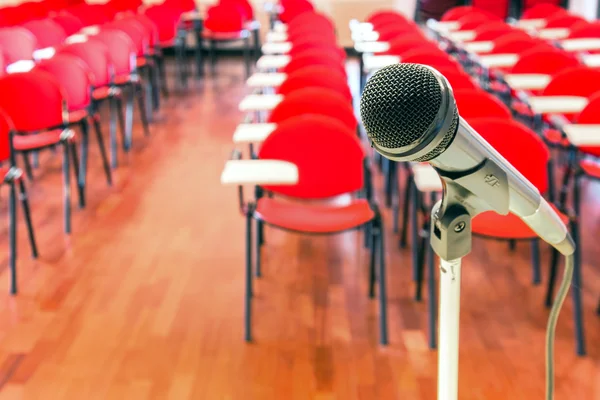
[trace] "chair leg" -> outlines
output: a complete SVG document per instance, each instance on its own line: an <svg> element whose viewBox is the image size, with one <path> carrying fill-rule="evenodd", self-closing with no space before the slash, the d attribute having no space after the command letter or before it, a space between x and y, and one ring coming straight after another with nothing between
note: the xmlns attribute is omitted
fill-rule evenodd
<svg viewBox="0 0 600 400"><path fill-rule="evenodd" d="M153 106L154 88L152 84L152 77L151 70L148 66L142 71L146 78L143 81L144 84L140 83L140 87L143 87L142 95L146 97L144 102L145 107L146 115L148 122L153 122Z"/></svg>
<svg viewBox="0 0 600 400"><path fill-rule="evenodd" d="M581 246L579 226L579 221L573 221L571 225L571 229L573 240L576 245L574 256L575 259L574 266L572 288L573 304L576 341L576 350L578 355L582 356L586 354L586 349L583 316L583 309L581 291L582 282L581 259ZM581 175L576 175L574 183L574 188L573 192L574 196L573 202L575 211L576 219L580 218L580 187Z"/></svg>
<svg viewBox="0 0 600 400"><path fill-rule="evenodd" d="M376 269L377 257L379 249L377 247L377 229L373 228L374 223L372 222L366 225L370 226L369 227L368 231L371 237L371 240L369 240L370 253L369 276L369 298L374 299L375 295L376 273Z"/></svg>
<svg viewBox="0 0 600 400"><path fill-rule="evenodd" d="M131 149L131 139L133 128L133 116L130 121L125 119L125 115L123 115L123 99L121 96L127 96L126 88L122 88L120 96L114 96L115 109L119 123L119 131L121 131L121 139L123 150L127 152Z"/></svg>
<svg viewBox="0 0 600 400"><path fill-rule="evenodd" d="M23 152L20 154L22 154L24 166L25 171L28 178L28 179L32 181L34 179L32 166L29 157L29 152Z"/></svg>
<svg viewBox="0 0 600 400"><path fill-rule="evenodd" d="M417 259L416 274L415 297L415 301L420 302L422 299L422 292L424 277L425 269L426 253L428 242L427 237L421 237L418 241Z"/></svg>
<svg viewBox="0 0 600 400"><path fill-rule="evenodd" d="M162 95L166 98L170 97L169 96L169 92L168 88L166 71L165 66L164 57L161 53L161 55L157 56L157 67Z"/></svg>
<svg viewBox="0 0 600 400"><path fill-rule="evenodd" d="M379 249L379 269L378 273L379 283L379 295L380 317L380 344L384 346L388 345L388 332L387 309L387 300L386 277L385 252L384 239L384 232L383 222L379 216L377 223L377 227L376 231L377 237L376 241L377 241Z"/></svg>
<svg viewBox="0 0 600 400"><path fill-rule="evenodd" d="M64 190L64 217L65 233L70 234L71 232L71 197L70 174L70 159L69 155L70 151L70 143L66 140L63 144L63 168Z"/></svg>
<svg viewBox="0 0 600 400"><path fill-rule="evenodd" d="M552 249L549 273L545 301L545 305L548 309L552 306L554 299L554 293L557 273L558 267L559 255L558 250Z"/></svg>
<svg viewBox="0 0 600 400"><path fill-rule="evenodd" d="M133 141L133 114L135 91L135 85L127 85L127 90L123 90L123 96L127 96L125 99L125 129L121 132L124 134L123 138L127 151L130 151ZM121 115L121 118L123 118L123 106L119 107ZM120 98L119 101L123 101Z"/></svg>
<svg viewBox="0 0 600 400"><path fill-rule="evenodd" d="M21 178L19 181L19 186L20 198L27 227L29 240L33 258L38 258L38 251L36 242L34 232L31 215L28 198L24 182Z"/></svg>
<svg viewBox="0 0 600 400"><path fill-rule="evenodd" d="M516 247L516 240L512 239L510 239L509 242L509 247L510 251L515 251Z"/></svg>
<svg viewBox="0 0 600 400"><path fill-rule="evenodd" d="M248 210L246 217L246 248L245 285L245 296L244 319L245 341L248 342L252 341L251 324L251 300L253 296L252 281L253 277L252 264L252 210Z"/></svg>
<svg viewBox="0 0 600 400"><path fill-rule="evenodd" d="M211 74L215 76L216 70L216 62L217 64L216 55L216 41L212 39L210 39L210 52L211 70Z"/></svg>
<svg viewBox="0 0 600 400"><path fill-rule="evenodd" d="M407 174L405 186L405 196L403 204L402 226L400 234L401 234L399 244L400 248L406 248L407 243L407 239L409 212L411 196L412 196L411 191L413 190L412 177L409 171L407 169L406 174Z"/></svg>
<svg viewBox="0 0 600 400"><path fill-rule="evenodd" d="M399 167L396 163L395 167L395 172L391 183L392 185L392 197L393 229L393 233L396 234L399 232L399 225L400 201L399 178Z"/></svg>
<svg viewBox="0 0 600 400"><path fill-rule="evenodd" d="M74 177L77 182L79 204L80 208L83 208L82 203L84 203L84 196L85 188L80 179L80 163L79 158L77 153L76 144L73 142L69 142L68 145L71 157L72 157L73 169Z"/></svg>
<svg viewBox="0 0 600 400"><path fill-rule="evenodd" d="M540 257L539 240L535 239L531 241L531 250L533 270L533 276L532 280L534 285L539 285L541 282L541 274Z"/></svg>
<svg viewBox="0 0 600 400"><path fill-rule="evenodd" d="M10 283L10 294L15 295L17 292L17 272L16 268L17 256L17 248L16 244L17 238L17 230L16 189L14 180L10 183L9 204L9 267L11 272Z"/></svg>
<svg viewBox="0 0 600 400"><path fill-rule="evenodd" d="M102 161L108 185L111 186L112 184L112 175L106 149L103 138L99 117L95 116L96 117L92 117L95 129L96 137L99 148Z"/></svg>
<svg viewBox="0 0 600 400"><path fill-rule="evenodd" d="M117 125L118 105L116 97L112 97L108 99L110 111L109 130L110 142L111 160L112 168L118 168L118 153L117 130Z"/></svg>
<svg viewBox="0 0 600 400"><path fill-rule="evenodd" d="M81 124L82 138L80 146L81 157L78 172L77 180L78 182L79 200L79 204L80 208L84 208L86 203L85 194L86 183L87 173L88 157L89 143L89 123L87 118L82 120ZM76 156L74 151L73 155L75 160ZM75 150L75 146L73 143L73 147Z"/></svg>
<svg viewBox="0 0 600 400"><path fill-rule="evenodd" d="M256 262L255 270L255 274L258 279L262 276L261 263L261 247L260 232L262 229L262 222L257 219L256 222L256 228L257 236L255 242L255 252L256 250L255 259L255 264Z"/></svg>
<svg viewBox="0 0 600 400"><path fill-rule="evenodd" d="M552 204L555 200L555 195L556 191L555 184L555 174L554 161L551 157L547 163L548 183L548 199Z"/></svg>
<svg viewBox="0 0 600 400"><path fill-rule="evenodd" d="M145 136L150 136L148 117L146 113L145 99L144 94L144 90L141 84L137 86L136 95L138 102L139 110Z"/></svg>
<svg viewBox="0 0 600 400"><path fill-rule="evenodd" d="M252 32L253 34L254 54L255 62L257 62L261 55L261 50L260 33L259 29L255 29Z"/></svg>
<svg viewBox="0 0 600 400"><path fill-rule="evenodd" d="M153 62L149 67L149 81L151 82L152 90L152 110L157 111L160 107L160 87L158 71L157 67L156 58L153 58Z"/></svg>
<svg viewBox="0 0 600 400"><path fill-rule="evenodd" d="M194 25L194 30L196 42L195 52L196 64L196 78L200 78L204 75L203 56L203 46L202 29L203 31L202 23L198 23Z"/></svg>

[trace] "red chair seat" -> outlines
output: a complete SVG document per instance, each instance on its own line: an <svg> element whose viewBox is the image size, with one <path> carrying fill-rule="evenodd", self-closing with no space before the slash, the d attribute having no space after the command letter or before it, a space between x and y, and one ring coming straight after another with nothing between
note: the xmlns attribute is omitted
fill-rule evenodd
<svg viewBox="0 0 600 400"><path fill-rule="evenodd" d="M137 67L142 67L147 65L148 63L146 58L144 57L139 57L136 59L136 63Z"/></svg>
<svg viewBox="0 0 600 400"><path fill-rule="evenodd" d="M93 99L96 100L102 100L107 98L110 96L110 92L111 88L107 86L103 86L105 87L100 87L93 90L92 95Z"/></svg>
<svg viewBox="0 0 600 400"><path fill-rule="evenodd" d="M80 110L69 112L69 114L68 119L69 123L77 123L85 119L88 115L88 111L84 109Z"/></svg>
<svg viewBox="0 0 600 400"><path fill-rule="evenodd" d="M584 173L589 176L596 179L600 179L600 165L598 162L590 160L583 160L580 162L580 166Z"/></svg>
<svg viewBox="0 0 600 400"><path fill-rule="evenodd" d="M547 129L544 133L544 139L549 143L553 145L558 145L568 147L570 144L567 138L565 138L559 130L553 129Z"/></svg>
<svg viewBox="0 0 600 400"><path fill-rule="evenodd" d="M492 211L488 211L477 216L472 221L472 232L477 235L501 239L533 239L539 236L531 230L520 218L511 213L504 216ZM558 213L562 221L567 225L570 219L565 215L561 213L552 205L552 206Z"/></svg>
<svg viewBox="0 0 600 400"><path fill-rule="evenodd" d="M311 233L334 233L356 228L372 220L375 215L366 199L355 199L350 204L342 206L300 203L296 203L264 197L257 202L256 217L269 224L288 230Z"/></svg>
<svg viewBox="0 0 600 400"><path fill-rule="evenodd" d="M237 40L245 38L248 34L248 30L242 30L230 32L217 32L205 30L203 33L204 38L208 39L219 40Z"/></svg>
<svg viewBox="0 0 600 400"><path fill-rule="evenodd" d="M123 85L127 84L131 82L131 76L128 74L124 74L126 75L119 75L115 77L114 82L117 85Z"/></svg>
<svg viewBox="0 0 600 400"><path fill-rule="evenodd" d="M60 143L61 139L61 135L63 130L59 129L54 130L42 132L37 134L15 135L13 141L15 150L20 151L28 151L42 148Z"/></svg>

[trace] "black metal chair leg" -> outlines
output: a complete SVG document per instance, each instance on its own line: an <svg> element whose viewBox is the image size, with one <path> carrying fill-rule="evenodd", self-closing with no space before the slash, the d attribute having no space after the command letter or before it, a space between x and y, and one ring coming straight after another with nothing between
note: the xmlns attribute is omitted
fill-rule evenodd
<svg viewBox="0 0 600 400"><path fill-rule="evenodd" d="M246 255L245 278L246 279L245 286L245 295L244 318L244 331L245 341L248 342L252 341L251 324L251 300L253 296L252 281L253 277L252 264L252 210L248 210L246 217Z"/></svg>
<svg viewBox="0 0 600 400"><path fill-rule="evenodd" d="M211 70L211 74L215 76L216 70L216 62L217 64L216 55L216 41L212 39L210 39L210 52Z"/></svg>
<svg viewBox="0 0 600 400"><path fill-rule="evenodd" d="M424 277L425 261L427 246L428 242L426 237L422 237L418 239L417 259L416 274L415 297L415 301L420 302L422 299L422 292Z"/></svg>
<svg viewBox="0 0 600 400"><path fill-rule="evenodd" d="M149 125L149 121L146 112L145 99L143 86L142 88L141 83L137 88L137 96L140 115L144 131L145 136L150 136Z"/></svg>
<svg viewBox="0 0 600 400"><path fill-rule="evenodd" d="M131 137L132 137L133 123L133 117L128 118L124 115L123 108L123 99L121 96L130 96L125 100L128 101L132 94L128 94L126 88L122 88L120 96L114 96L115 109L118 120L119 129L121 133L122 143L123 150L127 152L131 149L132 142Z"/></svg>
<svg viewBox="0 0 600 400"><path fill-rule="evenodd" d="M436 298L435 260L435 255L432 247L428 239L425 245L427 248L427 265L428 287L428 306L429 328L429 345L430 349L435 349L437 346L437 308L438 306ZM430 193L431 199L431 204L435 204L437 199L437 194L434 192Z"/></svg>
<svg viewBox="0 0 600 400"><path fill-rule="evenodd" d="M385 256L384 235L383 222L379 216L377 223L377 241L379 249L379 269L378 273L379 289L380 322L380 344L385 346L389 344L388 337L387 303L386 273Z"/></svg>
<svg viewBox="0 0 600 400"><path fill-rule="evenodd" d="M557 273L558 267L559 255L558 250L552 249L551 256L550 265L547 288L546 292L545 301L545 306L549 309L552 305L554 300L554 293Z"/></svg>
<svg viewBox="0 0 600 400"><path fill-rule="evenodd" d="M535 239L531 241L531 250L533 270L533 276L532 280L534 285L537 285L541 283L541 272L540 257L539 240Z"/></svg>
<svg viewBox="0 0 600 400"><path fill-rule="evenodd" d="M80 208L84 208L86 203L85 192L86 184L88 159L89 143L89 124L87 119L83 119L81 123L82 136L80 146L81 157L79 167L77 171L77 178L79 194L79 204ZM73 149L76 149L75 145L73 143ZM74 156L76 159L76 155L74 151Z"/></svg>
<svg viewBox="0 0 600 400"><path fill-rule="evenodd" d="M418 225L419 195L417 189L415 185L414 180L411 179L411 199L409 202L410 210L409 215L410 213L411 245L412 261L413 277L413 281L417 281L418 275L419 255L418 251L419 247L419 236L418 231L419 227Z"/></svg>
<svg viewBox="0 0 600 400"><path fill-rule="evenodd" d="M262 276L261 263L261 247L260 232L262 228L262 222L257 219L256 222L256 229L257 233L255 243L255 252L256 250L255 259L255 274L258 279Z"/></svg>
<svg viewBox="0 0 600 400"><path fill-rule="evenodd" d="M253 34L254 53L255 63L260 58L261 54L261 52L260 29L254 29L252 32Z"/></svg>
<svg viewBox="0 0 600 400"><path fill-rule="evenodd" d="M118 153L117 130L117 120L118 108L116 98L112 97L108 99L109 103L110 113L109 118L109 129L110 143L111 159L111 163L113 168L118 168Z"/></svg>
<svg viewBox="0 0 600 400"><path fill-rule="evenodd" d="M27 227L29 241L33 258L38 258L38 250L35 238L31 215L28 198L25 186L23 179L19 180L19 185L20 199L23 210L25 220Z"/></svg>
<svg viewBox="0 0 600 400"><path fill-rule="evenodd" d="M94 125L96 137L106 177L108 185L111 186L112 184L112 174L108 157L104 141L100 124L100 119L96 117L92 117Z"/></svg>
<svg viewBox="0 0 600 400"><path fill-rule="evenodd" d="M149 70L149 77L150 85L152 88L152 103L151 101L153 111L157 111L160 107L160 85L156 60L154 56L151 66L150 64L148 68Z"/></svg>
<svg viewBox="0 0 600 400"><path fill-rule="evenodd" d="M17 238L17 220L16 197L16 191L14 179L10 184L9 203L9 267L11 272L10 281L10 293L14 296L17 292L17 272L16 268L17 258L17 248L16 244Z"/></svg>
<svg viewBox="0 0 600 400"><path fill-rule="evenodd" d="M245 66L245 70L246 78L250 77L251 71L251 50L250 37L248 34L248 36L244 38L243 50L243 54Z"/></svg>
<svg viewBox="0 0 600 400"><path fill-rule="evenodd" d="M200 78L204 75L203 56L203 44L202 31L203 27L201 21L194 21L194 30L196 42L195 52L196 64L196 77Z"/></svg>
<svg viewBox="0 0 600 400"><path fill-rule="evenodd" d="M136 88L135 83L127 87L128 91L123 91L123 96L127 96L125 99L125 135L124 140L127 144L127 149L131 149L132 145L133 127L133 122L134 104L136 93Z"/></svg>
<svg viewBox="0 0 600 400"><path fill-rule="evenodd" d="M70 173L70 159L69 155L70 151L70 145L68 141L64 141L63 144L63 168L64 190L64 217L65 233L70 234L71 232L71 196Z"/></svg>
<svg viewBox="0 0 600 400"><path fill-rule="evenodd" d="M83 208L82 203L83 205L85 201L84 196L85 188L80 179L80 171L81 171L79 158L77 152L76 144L74 142L70 142L68 145L72 159L73 166L73 171L76 182L77 180L78 200L80 208Z"/></svg>
<svg viewBox="0 0 600 400"><path fill-rule="evenodd" d="M516 249L516 240L512 239L510 239L509 242L509 248L512 252L513 251Z"/></svg>
<svg viewBox="0 0 600 400"><path fill-rule="evenodd" d="M157 62L157 67L160 83L162 94L165 98L168 98L169 94L167 78L164 59L164 57L161 53L161 55L157 56L156 60Z"/></svg>
<svg viewBox="0 0 600 400"><path fill-rule="evenodd" d="M145 98L144 105L145 105L146 117L150 124L153 120L153 95L154 89L152 83L151 71L148 67L144 69L145 78L142 84L141 82L139 86L144 87L142 94Z"/></svg>
<svg viewBox="0 0 600 400"><path fill-rule="evenodd" d="M400 248L406 248L407 243L407 239L409 216L410 204L411 196L411 192L413 189L411 172L408 169L406 172L407 176L405 186L405 195L403 205L402 226L400 234L400 239L399 244Z"/></svg>
<svg viewBox="0 0 600 400"><path fill-rule="evenodd" d="M547 165L548 187L548 199L552 204L555 200L555 195L556 191L555 184L555 176L554 159L553 161L552 158L548 161Z"/></svg>
<svg viewBox="0 0 600 400"><path fill-rule="evenodd" d="M33 180L34 179L32 166L29 157L29 152L22 152L24 167L26 174L29 180Z"/></svg>
<svg viewBox="0 0 600 400"><path fill-rule="evenodd" d="M392 186L392 202L393 224L393 232L396 234L399 230L399 224L400 202L399 177L399 166L395 163L396 164L394 168L395 170L394 175L391 182Z"/></svg>

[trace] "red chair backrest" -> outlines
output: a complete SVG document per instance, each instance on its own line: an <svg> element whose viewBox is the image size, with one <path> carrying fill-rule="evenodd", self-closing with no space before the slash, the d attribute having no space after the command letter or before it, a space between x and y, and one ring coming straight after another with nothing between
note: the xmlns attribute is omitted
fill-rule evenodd
<svg viewBox="0 0 600 400"><path fill-rule="evenodd" d="M52 20L61 27L68 36L72 35L80 31L85 25L80 19L75 16L68 13L62 13L52 17Z"/></svg>
<svg viewBox="0 0 600 400"><path fill-rule="evenodd" d="M91 102L92 73L85 62L75 55L64 53L43 61L35 67L35 70L40 70L45 71L52 75L65 91L67 106L69 111L75 111L87 108Z"/></svg>
<svg viewBox="0 0 600 400"><path fill-rule="evenodd" d="M2 110L0 110L0 162L4 162L10 159L11 151L11 134L14 129L13 124L8 115Z"/></svg>
<svg viewBox="0 0 600 400"><path fill-rule="evenodd" d="M487 41L494 40L503 35L516 31L514 28L502 21L494 21L487 24L485 24L475 29L475 36L474 41Z"/></svg>
<svg viewBox="0 0 600 400"><path fill-rule="evenodd" d="M392 40L401 38L404 36L418 31L411 26L403 25L389 24L380 27L377 30L379 36L378 40L381 41L392 41Z"/></svg>
<svg viewBox="0 0 600 400"><path fill-rule="evenodd" d="M321 38L320 42L335 43L337 42L337 37L335 31L331 30L327 27L319 28L308 25L303 28L295 30L287 33L288 41L293 43L306 40L305 38L310 37L317 38L317 37Z"/></svg>
<svg viewBox="0 0 600 400"><path fill-rule="evenodd" d="M134 45L136 50L136 55L141 57L147 54L148 52L150 37L145 27L140 23L132 19L127 19L125 20L117 20L102 26L102 30L117 30L126 34L130 39Z"/></svg>
<svg viewBox="0 0 600 400"><path fill-rule="evenodd" d="M471 76L464 72L458 67L454 68L450 67L440 67L436 68L441 74L445 76L454 91L464 89L480 89L479 85L477 84Z"/></svg>
<svg viewBox="0 0 600 400"><path fill-rule="evenodd" d="M196 4L194 0L165 0L162 4L171 8L178 10L180 14L182 13L196 10Z"/></svg>
<svg viewBox="0 0 600 400"><path fill-rule="evenodd" d="M575 15L559 13L558 15L554 15L550 18L547 19L545 28L569 28L577 23L586 22L584 18Z"/></svg>
<svg viewBox="0 0 600 400"><path fill-rule="evenodd" d="M586 22L578 23L573 26L570 31L569 38L600 38L600 21Z"/></svg>
<svg viewBox="0 0 600 400"><path fill-rule="evenodd" d="M289 186L266 186L265 189L284 195L304 199L323 199L354 192L362 189L364 185L363 167L364 153L360 142L355 132L350 129L337 119L320 115L307 114L287 119L278 124L274 132L269 135L260 148L259 159L273 159L291 162L298 167L298 184ZM337 149L332 153L331 148Z"/></svg>
<svg viewBox="0 0 600 400"><path fill-rule="evenodd" d="M178 11L170 7L162 5L158 5L147 8L144 12L144 15L148 17L156 26L158 31L158 38L160 43L170 44L176 37L177 33L177 26L179 22L180 14Z"/></svg>
<svg viewBox="0 0 600 400"><path fill-rule="evenodd" d="M55 47L63 43L68 35L60 25L50 19L46 19L44 20L36 20L27 22L22 25L25 29L29 30L36 38L38 48Z"/></svg>
<svg viewBox="0 0 600 400"><path fill-rule="evenodd" d="M448 55L441 50L437 51L433 51L427 47L422 49L417 49L407 52L402 55L402 62L407 63L412 63L428 65L435 68L441 68L448 67L450 68L455 67L459 64Z"/></svg>
<svg viewBox="0 0 600 400"><path fill-rule="evenodd" d="M157 25L149 18L145 15L141 14L132 14L121 19L124 21L134 21L138 26L143 28L144 32L144 36L148 46L152 47L156 46L159 42L159 33Z"/></svg>
<svg viewBox="0 0 600 400"><path fill-rule="evenodd" d="M333 55L329 52L319 49L314 50L308 50L292 58L288 64L283 68L283 72L289 74L300 69L316 65L322 65L336 69L345 74L346 75L345 66L341 60L335 54Z"/></svg>
<svg viewBox="0 0 600 400"><path fill-rule="evenodd" d="M534 38L525 32L519 31L515 31L500 37L494 41L494 46L491 53L498 54L513 53L518 54L530 50L533 46L537 46L540 44L546 44L550 48L554 47L541 39Z"/></svg>
<svg viewBox="0 0 600 400"><path fill-rule="evenodd" d="M443 14L441 18L441 22L446 22L457 21L464 16L479 11L475 7L471 6L457 6L450 9Z"/></svg>
<svg viewBox="0 0 600 400"><path fill-rule="evenodd" d="M93 37L86 42L70 44L61 48L57 54L69 54L77 57L85 63L92 75L92 84L95 88L109 85L112 81L111 72L111 58L109 48L95 37Z"/></svg>
<svg viewBox="0 0 600 400"><path fill-rule="evenodd" d="M13 122L16 132L35 132L63 125L65 116L63 106L66 100L64 93L60 85L53 76L43 71L29 71L31 72L10 74L0 78L0 108L4 110Z"/></svg>
<svg viewBox="0 0 600 400"><path fill-rule="evenodd" d="M462 17L457 21L460 26L460 30L474 30L479 27L490 22L499 20L501 19L481 12L476 12L478 13L468 14Z"/></svg>
<svg viewBox="0 0 600 400"><path fill-rule="evenodd" d="M28 30L24 28L13 27L0 29L0 51L3 53L6 64L10 64L20 60L31 60L37 47L37 42L35 36Z"/></svg>
<svg viewBox="0 0 600 400"><path fill-rule="evenodd" d="M472 118L469 123L483 138L511 164L531 182L541 193L545 193L548 187L547 164L550 158L550 153L540 136L524 125L511 119L489 118Z"/></svg>
<svg viewBox="0 0 600 400"><path fill-rule="evenodd" d="M376 11L368 15L365 21L375 26L382 23L393 22L397 22L399 23L406 22L406 17L396 10L391 10L385 9L383 10Z"/></svg>
<svg viewBox="0 0 600 400"><path fill-rule="evenodd" d="M335 26L329 17L321 13L312 11L310 12L305 12L299 14L289 22L288 27L288 33L293 32L298 29L303 29L308 26L312 26L319 29L328 29L331 31L335 31Z"/></svg>
<svg viewBox="0 0 600 400"><path fill-rule="evenodd" d="M300 0L298 1L281 1L280 4L282 8L282 11L279 15L279 19L284 23L289 23L297 17L302 14L308 12L314 12L314 7L310 1L304 0Z"/></svg>
<svg viewBox="0 0 600 400"><path fill-rule="evenodd" d="M555 1L554 4L547 0L543 2L536 4L530 0L525 3L525 10L522 15L520 19L530 19L547 18L552 15L556 13L566 13L567 11L563 9L558 5L558 1Z"/></svg>
<svg viewBox="0 0 600 400"><path fill-rule="evenodd" d="M534 48L532 50L522 53L517 62L512 68L511 72L516 74L533 73L546 74L553 75L565 69L579 66L580 64L579 60L573 55L564 51L549 49L551 50L539 50Z"/></svg>
<svg viewBox="0 0 600 400"><path fill-rule="evenodd" d="M130 37L120 30L103 30L97 35L92 38L98 41L105 45L110 50L109 59L114 67L114 71L115 75L127 75L134 71L135 67L135 60L136 48Z"/></svg>
<svg viewBox="0 0 600 400"><path fill-rule="evenodd" d="M512 117L511 112L507 106L494 96L480 89L460 89L458 90L454 90L454 95L459 112L462 117L467 120L470 120L474 118L492 118L509 119Z"/></svg>
<svg viewBox="0 0 600 400"><path fill-rule="evenodd" d="M280 123L285 120L303 114L315 114L329 116L339 120L350 129L356 131L358 122L354 113L353 108L344 96L333 90L325 88L313 87L303 88L290 93L271 112L269 116L269 122L274 123Z"/></svg>
<svg viewBox="0 0 600 400"><path fill-rule="evenodd" d="M246 0L220 0L219 3L225 5L232 5L238 7L243 13L245 21L250 21L254 20L254 11L252 5Z"/></svg>
<svg viewBox="0 0 600 400"><path fill-rule="evenodd" d="M311 66L296 71L286 77L287 78L278 89L278 93L284 96L297 90L309 87L315 87L328 88L336 91L346 98L350 103L352 100L352 95L345 75L338 71L325 66Z"/></svg>
<svg viewBox="0 0 600 400"><path fill-rule="evenodd" d="M244 16L241 10L235 7L223 5L217 5L209 8L207 12L207 16L204 22L204 27L209 30L215 32L234 32L241 31L244 27Z"/></svg>
<svg viewBox="0 0 600 400"><path fill-rule="evenodd" d="M600 124L600 93L596 93L589 98L589 102L586 106L576 118L576 123L581 124ZM600 157L600 146L581 146L577 149L584 153L592 155L596 157Z"/></svg>
<svg viewBox="0 0 600 400"><path fill-rule="evenodd" d="M329 53L331 57L338 58L343 63L346 59L346 51L336 45L333 45L329 43L318 42L314 42L311 40L307 41L298 42L294 43L288 54L292 59L303 54L307 52L320 51L325 51Z"/></svg>
<svg viewBox="0 0 600 400"><path fill-rule="evenodd" d="M433 43L427 40L422 34L418 32L414 32L399 37L399 38L391 40L389 43L390 48L386 53L388 54L399 55L405 52L422 46L426 44Z"/></svg>
<svg viewBox="0 0 600 400"><path fill-rule="evenodd" d="M600 70L584 67L577 67L564 70L556 74L542 92L542 95L550 96L554 95L559 96L579 96L588 98L600 91Z"/></svg>

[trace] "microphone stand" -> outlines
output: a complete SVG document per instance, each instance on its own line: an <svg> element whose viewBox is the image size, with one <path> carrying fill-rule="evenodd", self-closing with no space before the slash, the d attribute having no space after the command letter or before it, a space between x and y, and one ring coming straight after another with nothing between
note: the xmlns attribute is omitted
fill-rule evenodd
<svg viewBox="0 0 600 400"><path fill-rule="evenodd" d="M470 252L472 235L471 228L471 216L461 204L457 197L450 195L455 191L445 188L443 199L434 205L432 210L430 243L434 251L440 258L440 298L438 368L438 400L458 400L458 379L460 300L461 266L462 258Z"/></svg>

